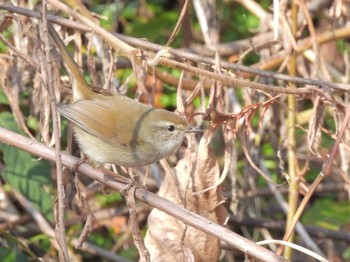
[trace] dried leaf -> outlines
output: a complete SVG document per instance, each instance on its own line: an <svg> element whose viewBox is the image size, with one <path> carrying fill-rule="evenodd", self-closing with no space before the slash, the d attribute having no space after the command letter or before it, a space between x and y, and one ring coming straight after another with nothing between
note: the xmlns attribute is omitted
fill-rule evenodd
<svg viewBox="0 0 350 262"><path fill-rule="evenodd" d="M135 193L135 188L131 187L127 192L125 196L126 202L128 206L129 210L130 220L130 224L132 229L132 233L134 240L135 245L139 252L140 256L140 262L147 261L147 262L152 260L150 260L150 255L146 247L142 237L141 234L137 220L136 214Z"/></svg>
<svg viewBox="0 0 350 262"><path fill-rule="evenodd" d="M87 217L87 219L83 230L79 237L78 241L75 246L76 249L82 247L83 244L86 240L90 234L93 228L94 224L96 220L96 219L92 213L89 213Z"/></svg>
<svg viewBox="0 0 350 262"><path fill-rule="evenodd" d="M136 99L137 97L138 101L141 95L145 95L149 103L153 105L154 103L153 99L149 94L146 88L145 83L147 78L147 74L142 64L142 60L136 58L132 60L132 63L133 71L135 75L137 81L137 85L138 89L136 95ZM140 49L140 54L135 54L135 56L139 56L142 57L142 53Z"/></svg>
<svg viewBox="0 0 350 262"><path fill-rule="evenodd" d="M0 61L2 69L0 72L0 78L0 83L5 94L9 102L13 115L21 130L25 132L30 138L35 139L32 135L27 127L25 122L25 118L20 108L19 97L20 88L18 84L20 83L20 78L19 73L15 67L11 64L5 62L5 59ZM11 89L9 86L10 83Z"/></svg>
<svg viewBox="0 0 350 262"><path fill-rule="evenodd" d="M175 178L167 173L159 191L159 195L192 211L216 223L225 221L227 216L226 209L223 207L220 188L216 187L205 192L197 193L217 184L220 176L220 171L218 163L214 154L209 145L213 133L215 128L207 130L200 141L197 158L195 154L189 149L186 150L183 159L179 161L175 169L176 173ZM148 220L149 228L145 239L145 243L151 255L151 261L217 261L220 254L220 243L218 239L199 230L193 227L188 226L163 212L156 209L150 213Z"/></svg>
<svg viewBox="0 0 350 262"><path fill-rule="evenodd" d="M307 141L308 149L312 152L318 155L317 150L318 152L319 141L318 141L321 135L321 133L319 127L320 123L322 122L326 106L325 105L318 96L313 99L313 113L311 118L309 122L309 127L307 137Z"/></svg>

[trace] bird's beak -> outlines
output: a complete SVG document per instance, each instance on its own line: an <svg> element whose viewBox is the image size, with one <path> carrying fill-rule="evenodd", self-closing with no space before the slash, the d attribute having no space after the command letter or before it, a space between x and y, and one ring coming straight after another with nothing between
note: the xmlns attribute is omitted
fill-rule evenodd
<svg viewBox="0 0 350 262"><path fill-rule="evenodd" d="M203 130L198 128L190 127L186 130L186 133L203 133Z"/></svg>

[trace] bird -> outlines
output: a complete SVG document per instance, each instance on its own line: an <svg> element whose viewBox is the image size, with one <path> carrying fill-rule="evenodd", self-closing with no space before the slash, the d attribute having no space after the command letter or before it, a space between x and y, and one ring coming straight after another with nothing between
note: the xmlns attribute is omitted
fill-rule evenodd
<svg viewBox="0 0 350 262"><path fill-rule="evenodd" d="M74 136L81 150L92 162L97 164L108 163L126 167L140 167L154 163L168 156L178 149L186 135L190 133L198 133L202 131L189 125L184 118L172 112L162 109L155 108L119 94L108 95L94 92L85 79L82 73L58 34L51 24L48 24L49 35L55 44L65 63L72 77L73 103L69 104L58 104L57 108L60 114L73 123Z"/></svg>

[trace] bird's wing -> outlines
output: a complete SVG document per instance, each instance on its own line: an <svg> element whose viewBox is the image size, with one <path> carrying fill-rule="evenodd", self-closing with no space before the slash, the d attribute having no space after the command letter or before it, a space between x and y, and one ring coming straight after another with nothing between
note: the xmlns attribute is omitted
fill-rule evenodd
<svg viewBox="0 0 350 262"><path fill-rule="evenodd" d="M128 146L122 142L116 131L116 116L111 111L111 106L108 102L104 102L99 100L81 100L69 105L58 105L58 110L60 113L62 115L85 131L107 143L112 145L121 147L127 150Z"/></svg>

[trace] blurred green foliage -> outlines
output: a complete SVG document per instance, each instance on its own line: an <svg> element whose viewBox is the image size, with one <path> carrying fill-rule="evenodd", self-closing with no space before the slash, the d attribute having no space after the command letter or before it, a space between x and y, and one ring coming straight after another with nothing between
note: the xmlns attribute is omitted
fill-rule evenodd
<svg viewBox="0 0 350 262"><path fill-rule="evenodd" d="M111 205L115 206L118 202L123 201L124 201L124 199L120 194L119 192L115 192L117 193L105 194L99 193L95 195L96 204L97 204L101 207L105 207Z"/></svg>
<svg viewBox="0 0 350 262"><path fill-rule="evenodd" d="M13 34L13 27L11 26L9 27L1 33L4 35L2 36L6 38L5 39L9 40L10 38ZM0 54L2 53L6 53L8 49L8 48L1 40L0 43Z"/></svg>
<svg viewBox="0 0 350 262"><path fill-rule="evenodd" d="M52 193L53 188L51 178L51 166L49 162L44 160L37 161L35 157L25 151L0 143L0 151L3 153L4 169L1 175L7 183L17 190L29 200L34 203L45 216L51 221L53 221L53 203L54 197ZM7 112L2 112L0 115L0 126L20 134L25 135L18 127L11 113Z"/></svg>
<svg viewBox="0 0 350 262"><path fill-rule="evenodd" d="M333 230L340 230L344 226L350 222L350 206L348 201L337 201L330 197L328 198L317 198L310 206L305 212L302 218L302 222L307 225L319 226L319 227L328 229Z"/></svg>
<svg viewBox="0 0 350 262"><path fill-rule="evenodd" d="M7 240L5 244L0 245L0 256L3 262L23 262L30 261L27 256L18 246L16 241L11 241Z"/></svg>
<svg viewBox="0 0 350 262"><path fill-rule="evenodd" d="M9 103L7 97L5 95L3 90L1 88L0 90L0 105L9 105Z"/></svg>
<svg viewBox="0 0 350 262"><path fill-rule="evenodd" d="M100 24L108 30L114 30L113 25L119 21L117 30L127 35L146 39L151 42L162 44L166 43L174 28L180 13L180 9L175 1L163 0L147 0L147 15L139 14L139 0L125 1L118 7L114 1L93 0L89 2L89 9L107 19L100 19ZM53 204L55 195L50 173L52 168L49 162L42 160L38 161L31 155L23 151L0 143L0 149L5 168L1 175L7 183L17 190L33 203L49 220L53 222ZM227 42L250 37L259 28L259 19L234 1L217 1L217 15L220 28L220 42ZM302 217L303 223L334 230L339 230L350 221L350 209L348 201L338 201L330 195L323 198L315 199ZM277 153L275 148L264 140L259 134L251 141L261 146L261 156L273 180L278 181L277 169L279 164L276 158ZM113 230L100 230L92 233L88 240L106 249L111 249L120 236L116 235ZM9 242L7 247L0 247L0 257L5 261L27 261L27 257L23 253L18 251L16 244ZM117 204L124 200L118 192L111 194L98 194L94 199L99 207L106 207ZM165 85L160 100L161 105L168 109L176 106L176 87ZM0 126L22 134L10 112L0 112ZM193 7L189 10L192 20L191 27L196 43L200 42L201 31ZM30 238L30 243L40 246L44 250L49 250L51 246L49 239L43 235L36 235ZM28 113L27 124L32 130L37 131L39 119L35 116L29 114L29 107L22 108L24 112ZM136 248L131 244L119 253L125 257L134 259L138 256ZM311 165L304 179L309 182L313 181L320 171L320 167ZM322 132L321 144L322 148L331 148L335 140L327 134ZM121 83L125 83L133 69L118 69L116 74ZM218 157L222 157L224 152L222 142L219 137L213 146L214 150ZM243 170L248 167L245 158L241 156L238 160L236 173L247 173ZM332 117L325 117L325 128L336 134L336 127ZM250 64L259 61L259 55L252 53L244 59L244 64ZM78 234L82 229L82 224L72 225L68 230L68 235ZM182 48L182 32L181 29L171 47ZM8 107L8 100L0 88L0 103L3 109ZM242 89L236 89L235 93L238 101L241 105L245 105ZM298 128L297 135L299 144L305 141L306 131ZM260 117L258 111L251 121L252 129L258 128ZM339 40L337 44L340 50L349 50L349 46L345 41ZM11 27L3 32L6 39L10 39L13 33ZM261 187L266 187L266 181L259 175L257 185ZM272 1L264 0L258 2L266 9L271 5ZM175 69L163 69L175 76L180 76L180 71ZM0 40L0 53L7 53L7 48ZM284 219L284 213L269 214L280 219ZM82 254L85 260L94 260L93 255ZM133 77L129 82L129 86L135 87L136 81ZM27 99L30 94L22 92L21 100ZM238 138L234 143L237 148L242 146ZM198 106L201 98L195 98L194 106ZM311 102L303 108L314 107ZM350 251L343 256L350 259ZM134 95L134 90L130 90L130 95ZM268 202L263 202L262 206L267 206ZM87 79L91 82L91 78L86 74ZM64 121L65 127L68 122Z"/></svg>

